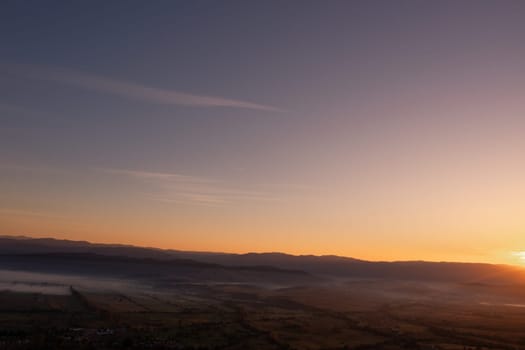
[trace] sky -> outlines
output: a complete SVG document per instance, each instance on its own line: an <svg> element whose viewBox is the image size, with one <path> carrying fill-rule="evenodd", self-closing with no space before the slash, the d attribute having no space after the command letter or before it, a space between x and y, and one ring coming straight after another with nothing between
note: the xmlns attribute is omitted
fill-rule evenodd
<svg viewBox="0 0 525 350"><path fill-rule="evenodd" d="M475 261L518 264L525 261L525 40L525 1L500 1L290 1L7 1L0 4L0 233L203 251L244 252L284 252L294 254L333 254L373 260Z"/></svg>

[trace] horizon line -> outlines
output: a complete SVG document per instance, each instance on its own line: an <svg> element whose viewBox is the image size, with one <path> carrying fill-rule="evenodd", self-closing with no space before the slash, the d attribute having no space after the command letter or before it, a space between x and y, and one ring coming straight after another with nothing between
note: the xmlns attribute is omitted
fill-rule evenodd
<svg viewBox="0 0 525 350"><path fill-rule="evenodd" d="M71 242L78 243L87 243L91 245L104 246L112 246L129 247L143 249L148 249L164 251L168 252L171 251L187 253L196 253L224 255L239 255L239 256L251 254L265 255L266 254L279 254L294 257L314 257L318 258L329 257L352 260L355 262L374 263L432 263L437 264L441 263L460 264L474 264L483 265L506 266L525 269L525 267L517 264L484 262L474 261L460 261L438 260L410 259L412 260L370 260L357 258L350 256L331 254L322 254L318 255L314 254L298 254L288 253L281 251L248 251L243 253L239 252L214 251L196 250L182 250L174 248L163 248L151 246L130 244L128 243L103 243L86 240L77 240L57 238L48 236L44 237L38 237L22 235L12 235L0 234L0 239L3 238L25 240L50 240Z"/></svg>

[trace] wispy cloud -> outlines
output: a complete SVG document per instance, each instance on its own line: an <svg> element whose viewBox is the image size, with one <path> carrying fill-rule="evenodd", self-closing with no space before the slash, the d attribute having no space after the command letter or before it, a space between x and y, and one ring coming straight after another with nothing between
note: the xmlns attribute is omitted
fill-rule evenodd
<svg viewBox="0 0 525 350"><path fill-rule="evenodd" d="M0 159L0 170L11 171L35 172L63 173L67 171L65 169L46 166L38 165L24 165L9 163L3 163Z"/></svg>
<svg viewBox="0 0 525 350"><path fill-rule="evenodd" d="M100 169L103 171L110 174L125 176L132 178L154 185L158 190L154 193L147 194L146 197L152 200L168 203L189 203L212 206L218 206L243 201L277 201L281 199L265 192L230 186L218 180L176 173L142 171L138 170L116 169Z"/></svg>
<svg viewBox="0 0 525 350"><path fill-rule="evenodd" d="M154 196L148 196L148 198L154 201L162 202L172 204L186 204L190 203L195 204L209 206L221 206L230 202L216 196L212 195L193 193L179 193L174 196L170 197Z"/></svg>
<svg viewBox="0 0 525 350"><path fill-rule="evenodd" d="M119 174L146 180L151 180L149 179L158 180L170 180L174 181L195 182L211 182L211 180L204 178L192 176L184 175L176 173L154 172L143 171L120 169L104 168L103 171L108 173Z"/></svg>
<svg viewBox="0 0 525 350"><path fill-rule="evenodd" d="M22 76L27 78L50 81L121 96L129 98L138 99L152 103L174 105L181 105L207 107L226 107L259 110L274 112L282 112L283 110L276 107L228 98L200 95L196 95L174 90L163 89L143 85L136 83L112 79L92 74L59 68L45 66L24 64L0 63L0 69L13 75Z"/></svg>
<svg viewBox="0 0 525 350"><path fill-rule="evenodd" d="M0 208L0 216L27 216L31 217L52 218L65 218L64 216L56 215L51 213L45 212L36 211L28 210L24 210L12 208Z"/></svg>

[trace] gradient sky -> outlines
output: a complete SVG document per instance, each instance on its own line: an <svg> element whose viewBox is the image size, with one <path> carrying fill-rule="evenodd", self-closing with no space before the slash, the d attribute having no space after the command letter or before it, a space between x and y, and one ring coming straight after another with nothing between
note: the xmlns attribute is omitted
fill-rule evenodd
<svg viewBox="0 0 525 350"><path fill-rule="evenodd" d="M125 243L178 249L234 252L279 251L297 254L335 254L375 260L447 260L519 263L525 244L525 1L83 1L2 1L0 14L0 234Z"/></svg>

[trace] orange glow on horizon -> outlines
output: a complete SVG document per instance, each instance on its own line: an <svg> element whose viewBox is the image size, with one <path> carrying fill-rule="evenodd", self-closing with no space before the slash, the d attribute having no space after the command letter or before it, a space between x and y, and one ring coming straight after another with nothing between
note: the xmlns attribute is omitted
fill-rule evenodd
<svg viewBox="0 0 525 350"><path fill-rule="evenodd" d="M488 246L485 251L478 247L478 254L472 254L472 249L452 245L444 240L439 244L425 244L419 241L408 244L401 242L394 244L390 241L380 242L375 240L355 241L350 234L349 239L332 244L323 240L323 236L314 231L278 232L271 234L264 228L251 231L251 236L243 237L244 231L237 230L223 231L219 228L210 226L201 227L199 231L193 227L179 228L177 234L170 230L162 229L161 223L149 226L144 224L131 226L117 225L108 222L82 226L73 220L68 220L66 224L57 222L56 218L35 217L30 219L23 215L17 216L12 214L8 217L2 217L2 228L0 234L9 235L22 235L40 238L51 238L75 240L85 240L95 243L118 244L128 244L137 246L190 251L203 251L233 253L264 252L278 252L296 255L335 255L373 261L402 261L413 260L436 261L479 262L511 264L520 266L525 263L524 253L503 247L499 249ZM262 239L255 244L253 237L262 237L266 235L272 238ZM283 237L287 235L287 239L277 241L274 237ZM145 233L155 231L155 235ZM185 234L179 234L183 229Z"/></svg>

